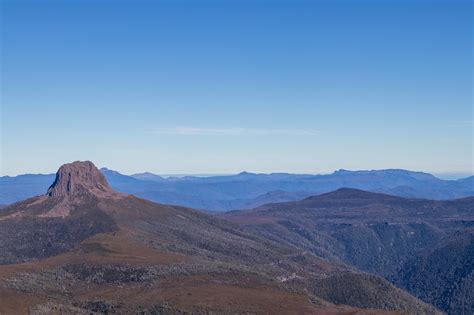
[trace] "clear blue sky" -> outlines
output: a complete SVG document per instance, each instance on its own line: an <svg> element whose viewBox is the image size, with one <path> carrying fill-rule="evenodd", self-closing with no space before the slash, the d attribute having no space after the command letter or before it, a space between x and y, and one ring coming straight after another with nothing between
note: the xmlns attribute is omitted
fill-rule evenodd
<svg viewBox="0 0 474 315"><path fill-rule="evenodd" d="M230 173L244 170L259 172L282 171L304 173L328 172L338 168L356 169L402 168L440 173L473 173L473 59L473 10L471 1L387 1L231 1L40 1L2 0L1 175L12 175L28 172L54 172L61 163L87 159L124 173L147 171L159 173Z"/></svg>

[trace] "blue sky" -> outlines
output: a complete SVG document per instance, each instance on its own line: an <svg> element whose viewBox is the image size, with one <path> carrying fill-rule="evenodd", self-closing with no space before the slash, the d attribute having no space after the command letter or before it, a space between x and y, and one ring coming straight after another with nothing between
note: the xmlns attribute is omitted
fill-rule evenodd
<svg viewBox="0 0 474 315"><path fill-rule="evenodd" d="M148 171L159 173L230 173L238 171L319 173L341 168L354 169L404 168L439 173L473 173L472 44L472 3L468 1L388 1L198 1L4 1L2 5L1 175L54 172L61 163L86 159L125 173Z"/></svg>

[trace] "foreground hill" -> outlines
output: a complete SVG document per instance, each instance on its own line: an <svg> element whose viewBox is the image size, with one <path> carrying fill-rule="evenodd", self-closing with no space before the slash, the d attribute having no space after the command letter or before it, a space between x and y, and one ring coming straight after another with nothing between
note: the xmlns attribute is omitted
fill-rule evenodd
<svg viewBox="0 0 474 315"><path fill-rule="evenodd" d="M139 313L143 314L206 313L283 313L368 314L395 311L413 314L433 314L437 311L379 277L357 272L343 264L331 263L311 253L289 246L285 246L243 230L235 224L183 207L160 205L129 195L116 192L109 186L104 176L89 162L75 162L61 167L47 193L4 208L0 213L0 313L11 314L31 313L42 314Z"/></svg>
<svg viewBox="0 0 474 315"><path fill-rule="evenodd" d="M458 180L442 180L426 173L396 170L352 171L341 170L327 175L303 175L279 173L269 174L256 174L244 172L236 175L224 176L201 177L189 176L179 178L175 177L165 178L149 173L126 176L115 171L104 168L101 170L113 188L121 192L135 195L156 202L186 206L198 209L217 211L223 211L237 209L251 209L266 203L292 201L300 200L309 196L332 191L344 187L354 188L411 198L450 199L474 196L474 177ZM43 193L54 179L54 174L46 175L33 175L29 174L12 177L0 177L0 203L9 204L18 201Z"/></svg>
<svg viewBox="0 0 474 315"><path fill-rule="evenodd" d="M265 205L252 210L229 212L221 216L228 220L241 225L247 230L273 241L302 249L335 262L342 262L356 267L361 270L383 276L406 288L420 298L445 310L460 309L461 299L444 296L456 293L450 292L466 281L466 286L472 285L469 279L474 271L472 263L472 248L471 238L456 236L454 244L443 240L474 226L474 197L448 201L435 201L419 199L411 199L345 188L329 193L310 197L300 201ZM442 275L444 267L447 275Z"/></svg>

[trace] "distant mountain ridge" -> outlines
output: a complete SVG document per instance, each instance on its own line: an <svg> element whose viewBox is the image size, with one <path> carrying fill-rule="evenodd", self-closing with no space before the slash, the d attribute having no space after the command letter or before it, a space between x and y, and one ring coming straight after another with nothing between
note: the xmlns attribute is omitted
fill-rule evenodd
<svg viewBox="0 0 474 315"><path fill-rule="evenodd" d="M106 168L101 168L102 172L112 187L120 192L131 193L143 198L158 202L178 205L213 211L224 211L236 209L250 209L266 203L290 201L295 201L306 197L336 190L343 187L355 188L375 192L380 192L410 198L420 198L440 200L474 196L474 176L456 180L443 180L427 173L396 169L351 171L342 169L326 175L315 175L282 173L260 174L244 172L234 175L228 175L204 177L193 176L177 177L164 177L147 172L128 176ZM26 174L13 177L5 176L0 178L0 204L9 204L43 193L54 179L54 174Z"/></svg>

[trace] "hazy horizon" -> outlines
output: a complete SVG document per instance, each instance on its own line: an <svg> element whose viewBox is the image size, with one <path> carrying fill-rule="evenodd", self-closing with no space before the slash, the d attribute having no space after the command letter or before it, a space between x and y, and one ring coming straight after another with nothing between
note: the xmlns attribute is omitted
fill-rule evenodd
<svg viewBox="0 0 474 315"><path fill-rule="evenodd" d="M121 174L129 176L138 174L149 173L167 178L168 177L181 177L190 176L203 177L226 176L236 175L245 172L255 174L270 174L285 173L297 175L328 175L341 170L352 171L372 171L393 170L397 170L399 168L376 169L337 169L324 171L302 172L297 173L295 172L280 171L272 172L264 172L244 170L234 172L208 173L189 173L183 172L169 173L165 173L157 171L144 170L133 172L123 172L119 169L115 169L105 166L95 165L100 169L106 169L118 172ZM430 174L445 180L454 180L474 176L474 173L439 173L420 170L399 169L400 170L405 170L415 172L421 172ZM0 177L6 176L13 177L21 175L45 175L54 174L61 165L57 165L59 166L54 170L43 172L38 172L34 173L28 172L13 174L0 175ZM69 163L74 161L69 161Z"/></svg>
<svg viewBox="0 0 474 315"><path fill-rule="evenodd" d="M2 51L0 175L54 172L62 163L87 159L128 174L146 170L160 174L195 173L199 174L253 172L326 173L336 169L374 169L401 168L439 174L473 174L472 53L472 1L466 1L207 1L203 2L183 1L122 1L112 4L108 1L2 1Z"/></svg>

